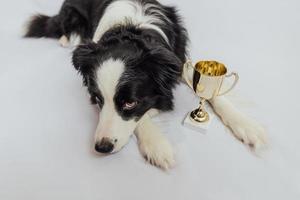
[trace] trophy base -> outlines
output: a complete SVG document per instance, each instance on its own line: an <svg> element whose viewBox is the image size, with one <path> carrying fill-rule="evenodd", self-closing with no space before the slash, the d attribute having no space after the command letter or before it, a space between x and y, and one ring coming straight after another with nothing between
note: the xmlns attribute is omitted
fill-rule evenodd
<svg viewBox="0 0 300 200"><path fill-rule="evenodd" d="M210 119L205 122L198 122L194 120L190 117L191 113L188 113L188 114L185 119L183 123L184 126L195 131L200 132L204 134L206 134L207 133L214 116L214 113L207 111Z"/></svg>

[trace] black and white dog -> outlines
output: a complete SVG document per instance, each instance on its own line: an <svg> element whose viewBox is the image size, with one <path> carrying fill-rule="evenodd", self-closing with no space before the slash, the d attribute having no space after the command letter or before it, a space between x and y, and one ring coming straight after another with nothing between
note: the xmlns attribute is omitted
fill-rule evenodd
<svg viewBox="0 0 300 200"><path fill-rule="evenodd" d="M170 111L173 107L173 95L172 90L181 78L183 65L186 61L187 43L187 33L174 7L165 6L154 0L66 0L63 5L58 15L51 17L40 15L34 16L28 26L26 37L42 37L57 38L62 46L79 45L73 53L73 66L82 74L84 85L88 88L91 98L91 102L98 105L100 109L100 117L95 136L95 151L102 153L113 153L119 151L128 141L131 135L135 133L138 139L141 152L150 163L166 169L174 165L174 157L172 147L160 131L151 121L151 116L160 111ZM264 143L264 130L232 107L230 103L221 97L210 102L215 110L222 118L225 123L230 126L237 137L248 144L257 146Z"/></svg>

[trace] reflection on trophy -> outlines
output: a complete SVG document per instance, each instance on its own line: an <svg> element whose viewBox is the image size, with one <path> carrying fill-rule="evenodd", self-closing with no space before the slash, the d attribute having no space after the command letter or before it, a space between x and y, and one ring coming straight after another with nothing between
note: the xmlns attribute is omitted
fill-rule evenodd
<svg viewBox="0 0 300 200"><path fill-rule="evenodd" d="M194 67L191 61L188 61L184 66L184 78L187 83L195 92L201 99L199 108L191 112L187 118L184 123L187 125L197 126L206 130L207 126L210 121L210 116L204 107L206 100L214 99L215 97L224 95L232 90L238 82L239 78L238 74L233 72L234 73L227 74L227 69L224 64L214 61L201 61L197 63ZM234 76L235 79L231 87L224 91L221 91L224 79Z"/></svg>

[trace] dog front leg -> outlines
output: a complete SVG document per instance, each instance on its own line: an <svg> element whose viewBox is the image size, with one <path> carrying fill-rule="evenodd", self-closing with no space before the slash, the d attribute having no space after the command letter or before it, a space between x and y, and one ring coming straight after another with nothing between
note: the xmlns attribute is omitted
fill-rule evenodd
<svg viewBox="0 0 300 200"><path fill-rule="evenodd" d="M173 150L171 145L164 135L162 134L160 129L156 126L153 123L149 114L148 112L141 120L138 126L135 131L135 134L138 140L139 149L144 158L153 165L154 165L163 169L166 170L172 167L175 163Z"/></svg>
<svg viewBox="0 0 300 200"><path fill-rule="evenodd" d="M219 115L225 125L231 129L234 136L247 145L256 150L263 146L267 143L267 139L265 129L259 124L254 120L250 118L241 112L233 106L231 102L230 102L224 97L217 97L209 101L217 115Z"/></svg>

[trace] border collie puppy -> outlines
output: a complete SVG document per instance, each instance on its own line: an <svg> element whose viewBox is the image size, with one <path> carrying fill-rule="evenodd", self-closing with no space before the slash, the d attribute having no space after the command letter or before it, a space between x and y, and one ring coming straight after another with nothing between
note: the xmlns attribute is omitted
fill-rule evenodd
<svg viewBox="0 0 300 200"><path fill-rule="evenodd" d="M83 77L83 83L87 88L93 104L97 104L100 109L99 123L95 135L95 151L102 153L116 153L126 144L133 133L137 136L140 150L144 157L152 164L165 169L170 168L174 163L174 157L172 147L157 127L152 123L151 118L156 112L173 110L173 95L172 90L181 78L183 65L186 59L187 34L174 7L165 6L154 0L66 0L58 14L52 17L41 15L34 16L29 23L26 37L42 37L57 38L62 46L79 45L73 53L73 64ZM226 125L230 126L235 136L249 145L258 146L264 143L264 131L261 127L238 111L227 101L223 98L216 98L210 102L214 109Z"/></svg>
<svg viewBox="0 0 300 200"><path fill-rule="evenodd" d="M102 153L114 153L119 151L128 141L131 135L135 132L139 142L139 146L143 155L150 163L166 169L173 165L174 161L172 147L162 134L152 123L150 117L158 111L168 111L173 109L173 95L172 90L181 77L182 69L186 56L187 33L174 7L165 6L154 0L66 0L63 5L58 15L51 17L40 15L34 16L30 21L26 37L42 37L57 38L63 46L74 45L79 45L73 54L73 62L75 69L79 71L90 94L92 103L98 105L100 109L99 123L95 135L95 151Z"/></svg>

